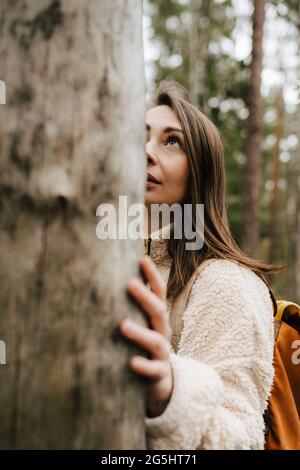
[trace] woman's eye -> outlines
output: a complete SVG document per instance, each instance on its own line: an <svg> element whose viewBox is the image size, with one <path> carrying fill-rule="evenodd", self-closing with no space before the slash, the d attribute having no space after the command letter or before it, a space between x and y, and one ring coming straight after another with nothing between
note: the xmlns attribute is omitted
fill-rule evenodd
<svg viewBox="0 0 300 470"><path fill-rule="evenodd" d="M175 136L169 136L167 140L167 142L172 144L173 145L174 143L178 143L179 146L181 146L181 144L179 138Z"/></svg>

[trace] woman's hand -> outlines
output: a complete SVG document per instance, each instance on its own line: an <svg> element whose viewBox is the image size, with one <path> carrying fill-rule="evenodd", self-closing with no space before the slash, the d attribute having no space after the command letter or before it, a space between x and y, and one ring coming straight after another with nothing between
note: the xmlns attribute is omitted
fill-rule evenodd
<svg viewBox="0 0 300 470"><path fill-rule="evenodd" d="M122 334L144 348L152 354L152 358L148 359L142 356L133 356L130 361L130 365L134 372L143 376L151 379L150 383L147 387L146 392L146 414L150 417L154 417L162 414L170 399L173 388L173 371L169 358L171 347L171 327L168 320L166 310L166 288L157 268L151 259L148 255L144 255L141 261L141 267L145 277L150 285L150 289L138 279L131 279L127 285L127 290L135 299L146 314L148 314L153 329L141 326L133 320L128 318L122 321L119 326Z"/></svg>

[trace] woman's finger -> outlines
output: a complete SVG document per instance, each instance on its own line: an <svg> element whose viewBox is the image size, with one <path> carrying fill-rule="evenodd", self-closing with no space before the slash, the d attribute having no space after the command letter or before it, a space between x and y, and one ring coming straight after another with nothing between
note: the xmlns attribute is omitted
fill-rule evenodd
<svg viewBox="0 0 300 470"><path fill-rule="evenodd" d="M169 367L167 361L157 360L150 360L141 356L133 356L130 361L130 364L133 370L139 374L144 376L150 378L157 380L163 379L169 372Z"/></svg>
<svg viewBox="0 0 300 470"><path fill-rule="evenodd" d="M153 328L165 336L170 339L171 332L171 328L168 321L165 302L159 298L152 292L138 279L134 278L135 279L131 279L127 285L127 290L135 299L149 316Z"/></svg>
<svg viewBox="0 0 300 470"><path fill-rule="evenodd" d="M166 300L166 287L159 272L157 268L151 259L148 255L144 255L140 263L144 274L147 280L149 281L152 292L156 294L161 300Z"/></svg>
<svg viewBox="0 0 300 470"><path fill-rule="evenodd" d="M155 359L168 359L170 352L171 347L167 340L159 333L148 328L140 325L131 319L127 319L122 321L120 325L122 333L129 339L135 342L142 347L151 353Z"/></svg>

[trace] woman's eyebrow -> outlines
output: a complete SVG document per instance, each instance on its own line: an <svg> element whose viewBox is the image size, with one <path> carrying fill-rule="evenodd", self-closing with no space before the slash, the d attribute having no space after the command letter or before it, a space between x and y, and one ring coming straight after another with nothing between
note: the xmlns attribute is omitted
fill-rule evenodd
<svg viewBox="0 0 300 470"><path fill-rule="evenodd" d="M168 133L173 131L177 131L183 133L184 133L182 129L178 128L171 127L168 127L164 128L162 132L164 133ZM146 124L146 130L149 131L151 130L151 126L147 123Z"/></svg>

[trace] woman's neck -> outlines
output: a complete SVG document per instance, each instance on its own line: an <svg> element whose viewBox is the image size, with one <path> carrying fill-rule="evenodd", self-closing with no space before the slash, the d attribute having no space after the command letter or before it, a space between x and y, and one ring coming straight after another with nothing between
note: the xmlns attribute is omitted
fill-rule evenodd
<svg viewBox="0 0 300 470"><path fill-rule="evenodd" d="M152 221L151 218L151 206L149 209L148 205L145 212L144 221L144 238L147 239L150 237L151 233L152 233L163 227L162 213L159 213L159 221L157 221L157 217L154 217ZM171 213L169 222L173 222L173 213Z"/></svg>

